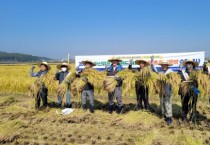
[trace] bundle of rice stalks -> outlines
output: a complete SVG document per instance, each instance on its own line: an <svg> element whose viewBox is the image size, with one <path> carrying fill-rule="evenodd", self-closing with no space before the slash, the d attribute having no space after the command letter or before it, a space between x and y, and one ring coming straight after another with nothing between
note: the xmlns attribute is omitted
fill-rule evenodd
<svg viewBox="0 0 210 145"><path fill-rule="evenodd" d="M191 72L190 79L191 80L196 83L200 92L200 96L203 97L208 97L210 94L210 82L208 77L209 76L205 74L201 71L194 71L192 74Z"/></svg>
<svg viewBox="0 0 210 145"><path fill-rule="evenodd" d="M29 86L29 90L32 95L32 97L36 97L43 86L44 84L40 78L39 78L37 79L36 79L34 83Z"/></svg>
<svg viewBox="0 0 210 145"><path fill-rule="evenodd" d="M88 68L84 69L80 76L86 78L90 84L94 86L94 90L98 93L100 93L103 88L103 82L106 77L106 71L100 72L98 70L91 68Z"/></svg>
<svg viewBox="0 0 210 145"><path fill-rule="evenodd" d="M70 72L66 77L62 83L57 87L57 94L61 97L62 97L63 100L63 97L67 95L67 91L70 89L70 85L76 77L76 76L75 72Z"/></svg>
<svg viewBox="0 0 210 145"><path fill-rule="evenodd" d="M180 85L179 94L183 96L185 96L187 94L191 94L192 93L191 89L194 85L194 82L181 82Z"/></svg>
<svg viewBox="0 0 210 145"><path fill-rule="evenodd" d="M106 90L108 92L113 92L115 90L117 83L117 82L114 77L108 77L104 80L103 84L104 86L104 90Z"/></svg>
<svg viewBox="0 0 210 145"><path fill-rule="evenodd" d="M157 91L161 97L163 97L165 93L165 86L167 82L167 76L163 73L159 73L158 75L159 77L157 81L157 86L159 86L158 90Z"/></svg>
<svg viewBox="0 0 210 145"><path fill-rule="evenodd" d="M174 72L172 72L166 75L167 77L167 79L166 84L170 85L172 88L172 92L173 96L178 96L179 92L178 94L179 90L179 85L181 82L181 78L178 73Z"/></svg>
<svg viewBox="0 0 210 145"><path fill-rule="evenodd" d="M135 84L137 80L136 73L135 74L132 70L126 69L124 70L123 70L117 73L117 77L118 76L123 80L122 91L123 89L122 95L125 96L133 93L134 91L135 93Z"/></svg>
<svg viewBox="0 0 210 145"><path fill-rule="evenodd" d="M148 88L149 95L153 95L157 94L158 91L159 93L159 89L160 89L158 85L157 86L157 81L159 78L158 74L154 72L152 72L152 70L148 67L145 68L140 71L136 73L137 77L137 83L141 86L145 86L143 87Z"/></svg>
<svg viewBox="0 0 210 145"><path fill-rule="evenodd" d="M210 65L209 61L206 65L208 68Z"/></svg>
<svg viewBox="0 0 210 145"><path fill-rule="evenodd" d="M166 74L161 73L157 74L159 75L159 79L158 79L157 83L159 87L158 91L159 91L158 93L162 96L163 94L163 97L166 92L165 91L165 87L168 86L172 88L172 92L173 96L178 96L179 92L179 86L181 82L181 78L178 73L174 72L171 72L171 73L164 75Z"/></svg>
<svg viewBox="0 0 210 145"><path fill-rule="evenodd" d="M107 76L107 71L101 71L103 72L99 72L97 77L96 78L97 80L94 86L94 93L98 95L103 93L101 92L104 92L104 84L103 84L105 79Z"/></svg>
<svg viewBox="0 0 210 145"><path fill-rule="evenodd" d="M70 88L71 92L73 96L78 97L80 98L81 94L81 93L83 89L86 84L86 82L80 78L75 78L77 79L73 79L75 80L71 83Z"/></svg>
<svg viewBox="0 0 210 145"><path fill-rule="evenodd" d="M167 80L167 76L163 73L159 73L158 76L159 74L159 81L160 81L165 84L166 84Z"/></svg>
<svg viewBox="0 0 210 145"><path fill-rule="evenodd" d="M80 75L80 78L78 78L74 79L70 86L72 95L75 96L79 96L77 97L81 96L81 93L83 89L87 83L84 79L85 78L88 82L89 83L94 86L94 91L95 95L97 93L99 94L103 88L103 81L106 76L106 73L104 72L99 72L98 70L91 68L85 68Z"/></svg>
<svg viewBox="0 0 210 145"><path fill-rule="evenodd" d="M54 86L54 84L55 82L52 76L53 75L48 72L47 74L40 78L37 78L34 83L29 86L29 89L33 97L36 97L41 89L46 87L46 88L50 89L54 89L55 84Z"/></svg>

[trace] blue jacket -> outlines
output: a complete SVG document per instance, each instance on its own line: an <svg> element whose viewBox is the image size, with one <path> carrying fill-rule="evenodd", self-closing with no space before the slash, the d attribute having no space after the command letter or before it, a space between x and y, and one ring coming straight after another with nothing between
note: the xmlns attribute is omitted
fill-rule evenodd
<svg viewBox="0 0 210 145"><path fill-rule="evenodd" d="M115 76L119 71L123 70L123 68L121 64L118 64L115 70L114 69L112 64L109 68L108 66L107 72L107 75L110 76ZM118 82L116 87L118 87L122 86L123 81L122 80L121 78L118 78L116 79L117 81Z"/></svg>
<svg viewBox="0 0 210 145"><path fill-rule="evenodd" d="M113 66L112 64L109 68L108 66L107 72L107 75L110 76L115 76L119 71L123 70L123 68L121 64L118 64L115 70L113 72Z"/></svg>

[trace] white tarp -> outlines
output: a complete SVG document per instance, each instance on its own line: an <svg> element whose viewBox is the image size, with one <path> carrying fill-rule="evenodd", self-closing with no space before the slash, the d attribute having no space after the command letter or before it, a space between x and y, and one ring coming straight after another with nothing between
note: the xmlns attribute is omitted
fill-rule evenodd
<svg viewBox="0 0 210 145"><path fill-rule="evenodd" d="M200 64L198 65L201 66L202 66L204 62L205 58L205 52L203 51L199 52L195 52L177 53L166 53L148 54L137 54L119 55L101 55L83 56L76 56L75 59L75 64L77 68L79 66L80 69L83 69L84 67L81 61L86 60L90 60L97 64L95 65L97 66L93 67L99 70L103 70L105 69L105 65L110 65L110 63L108 61L109 58L113 57L117 57L123 60L121 63L124 68L127 68L129 64L129 60L132 59L135 61L135 60L140 59L144 59L148 61L149 63L151 55L152 56L154 56L154 62L157 68L159 67L161 67L157 64L163 60L169 60L167 61L173 64L172 68L175 72L179 67L180 63L187 59L192 59ZM138 67L138 65L133 64L133 68Z"/></svg>

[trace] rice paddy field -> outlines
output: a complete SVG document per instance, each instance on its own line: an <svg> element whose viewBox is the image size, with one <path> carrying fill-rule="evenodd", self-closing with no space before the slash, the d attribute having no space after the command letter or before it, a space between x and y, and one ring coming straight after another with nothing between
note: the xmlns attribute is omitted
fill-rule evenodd
<svg viewBox="0 0 210 145"><path fill-rule="evenodd" d="M102 94L95 95L96 110L94 114L89 113L89 111L83 111L80 107L80 100L76 97L72 97L74 112L65 116L57 114L56 112L61 112L62 109L56 107L56 89L58 86L58 82L54 81L50 82L54 85L49 85L48 108L36 110L34 107L34 99L29 91L29 87L36 79L30 77L29 73L31 65L0 65L0 144L23 145L69 145L74 144L121 145L203 145L210 145L210 110L208 105L207 99L200 98L198 104L197 121L195 125L188 123L183 124L179 122L181 107L180 99L178 96L173 99L173 109L174 119L173 126L168 127L164 120L160 118L159 97L150 97L151 112L141 111L137 110L136 105L136 100L134 94L123 96L123 100L124 106L122 115L114 113L110 115L107 112L107 105L108 107L106 91L101 93ZM53 77L56 71L55 65L53 65L50 74ZM37 66L35 71L38 71Z"/></svg>

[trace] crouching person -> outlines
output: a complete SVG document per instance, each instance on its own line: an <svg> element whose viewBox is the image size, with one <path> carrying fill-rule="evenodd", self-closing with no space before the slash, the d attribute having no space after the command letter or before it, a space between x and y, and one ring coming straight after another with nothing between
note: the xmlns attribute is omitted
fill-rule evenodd
<svg viewBox="0 0 210 145"><path fill-rule="evenodd" d="M82 104L83 110L87 110L87 98L89 99L90 107L90 112L93 113L94 113L94 86L88 82L88 79L84 77L80 78L87 83L86 84L83 89L81 95L82 100ZM80 74L84 71L86 70L84 69L93 69L92 67L96 65L96 64L91 61L87 60L83 61L82 62L85 67L82 71L76 71L76 73L77 77L81 77Z"/></svg>
<svg viewBox="0 0 210 145"><path fill-rule="evenodd" d="M40 103L42 99L43 105L43 107L46 108L47 106L47 100L48 92L48 88L43 84L36 97L35 107L38 108L40 107ZM30 69L30 73L31 77L36 77L41 78L45 76L51 68L47 62L42 62L38 64L38 66L40 69L41 70L35 73L34 70L35 66L32 66L31 71Z"/></svg>
<svg viewBox="0 0 210 145"><path fill-rule="evenodd" d="M162 92L160 92L160 104L162 115L166 120L168 125L171 125L172 123L172 118L173 114L172 113L172 89L171 85L164 84L166 85L162 86L164 87L164 91ZM167 60L165 60L158 65L160 65L162 70L160 71L157 70L153 63L153 61L151 61L151 66L155 72L164 74L165 75L169 74L170 73L174 71L168 67L173 65L169 63L168 64Z"/></svg>
<svg viewBox="0 0 210 145"><path fill-rule="evenodd" d="M116 79L117 83L117 85L114 91L113 92L109 92L108 94L109 104L109 113L112 114L114 107L114 100L115 96L116 96L118 107L116 112L119 114L121 113L123 107L122 100L122 79L116 75L119 71L123 70L123 68L119 62L123 61L117 58L110 58L112 59L107 60L112 63L110 67L107 68L107 75L111 77L114 77Z"/></svg>
<svg viewBox="0 0 210 145"><path fill-rule="evenodd" d="M55 76L55 79L59 81L59 85L60 84L63 82L70 72L69 72L71 68L70 65L66 64L68 63L63 63L61 64L60 64L56 66L58 70L57 69L56 73L57 72ZM71 99L71 97L70 88L68 88L66 96L66 108L72 108ZM62 96L58 96L58 101L57 103L58 107L62 107ZM62 71L59 72L57 71L60 70ZM69 82L64 82L67 83Z"/></svg>

